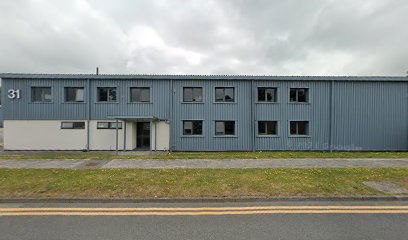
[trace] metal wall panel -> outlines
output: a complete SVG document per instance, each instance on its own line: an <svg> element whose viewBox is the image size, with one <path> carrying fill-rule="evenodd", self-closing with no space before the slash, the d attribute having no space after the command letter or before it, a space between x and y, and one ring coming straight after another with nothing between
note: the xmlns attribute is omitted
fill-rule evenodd
<svg viewBox="0 0 408 240"><path fill-rule="evenodd" d="M250 81L217 79L174 79L109 79L105 77L100 79L95 78L90 81L90 98L91 119L104 119L110 116L152 116L171 121L171 145L174 150L187 151L271 150L408 150L408 83L400 81L361 81L335 81L331 79L327 81L287 80L255 80ZM51 79L41 78L11 79L3 78L3 111L5 120L32 120L87 119L88 104L87 89L87 79ZM52 86L53 103L30 103L30 86ZM257 120L278 120L278 137L260 137L255 133ZM236 120L236 137L215 137L214 120ZM182 88L186 86L203 86L204 103L182 103ZM190 137L182 136L182 120L204 120L203 137ZM116 86L118 90L118 103L97 103L96 98L96 87ZM278 88L278 103L256 103L256 87L265 87L272 86ZM236 103L214 103L214 90L216 86L235 87ZM310 125L310 137L289 137L289 120L307 120ZM85 87L85 103L64 103L64 87L81 86ZM130 87L151 87L151 103L129 103ZM289 91L291 87L308 87L310 103L304 104L289 103ZM13 100L6 97L7 89L20 89L22 98Z"/></svg>
<svg viewBox="0 0 408 240"><path fill-rule="evenodd" d="M4 89L19 89L21 92L21 99L12 99L4 98L4 105L7 110L5 115L5 119L12 120L24 119L37 120L80 119L86 119L88 108L88 90L86 85L87 80L73 80L65 79L61 81L42 79L19 80L15 81L7 79L3 81ZM154 81L140 80L118 81L116 80L92 80L90 89L91 99L91 119L104 119L110 116L156 116L167 120L169 111L169 96L170 86L169 81L164 81L156 80ZM52 86L52 103L31 103L31 86ZM129 87L144 86L151 87L151 103L130 103L129 98L130 92ZM64 103L64 87L78 87L80 86L85 88L85 101L82 103ZM117 95L118 99L117 103L105 103L97 102L96 95L96 87L117 87Z"/></svg>
<svg viewBox="0 0 408 240"><path fill-rule="evenodd" d="M406 150L408 145L407 138L408 127L407 102L407 96L408 88L406 83L396 83L378 82L368 83L353 82L349 83L343 82L334 82L334 107L333 150L350 150L354 151L365 150Z"/></svg>
<svg viewBox="0 0 408 240"><path fill-rule="evenodd" d="M251 104L250 82L228 81L211 81L174 81L174 96L173 100L174 110L174 118L172 126L174 129L172 139L174 139L173 144L173 149L181 151L183 150L198 151L215 151L244 150L246 151L251 150L251 120L250 110ZM203 93L204 99L203 103L182 103L182 89L187 86L196 87L203 87ZM182 120L203 120L203 136L193 137L195 136L182 136ZM235 126L236 134L234 137L223 137L215 136L215 120L232 120L236 122ZM215 103L215 87L235 87L235 103Z"/></svg>
<svg viewBox="0 0 408 240"><path fill-rule="evenodd" d="M86 80L72 80L68 79L63 81L56 81L45 79L36 79L10 80L4 79L2 80L4 92L3 97L3 105L5 110L4 115L4 120L43 120L66 119L66 120L73 119L86 119L87 109L87 103L64 103L64 87L86 87ZM52 102L48 103L39 103L31 102L31 86L46 87L51 86L52 98ZM8 89L20 90L21 98L19 99L10 99L6 97ZM86 93L85 94L85 98L87 98Z"/></svg>
<svg viewBox="0 0 408 240"><path fill-rule="evenodd" d="M162 80L128 80L124 81L112 80L91 80L91 119L103 119L112 116L153 116L167 120L169 119L170 93L170 81ZM134 103L130 102L130 87L149 87L150 91L151 103ZM117 87L117 103L105 103L97 102L97 87Z"/></svg>
<svg viewBox="0 0 408 240"><path fill-rule="evenodd" d="M256 132L256 150L328 150L329 146L329 97L330 82L308 82L304 81L294 82L283 81L277 82L273 81L257 81L255 87L276 87L278 92L278 99L277 103L255 103L256 121L270 120L278 122L278 136L259 136ZM309 136L305 137L292 137L289 133L289 121L309 121ZM309 88L309 103L289 103L289 92L290 88Z"/></svg>

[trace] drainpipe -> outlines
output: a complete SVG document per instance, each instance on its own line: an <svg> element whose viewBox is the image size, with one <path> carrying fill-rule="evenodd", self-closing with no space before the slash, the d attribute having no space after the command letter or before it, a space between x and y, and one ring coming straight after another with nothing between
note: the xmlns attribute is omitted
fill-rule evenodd
<svg viewBox="0 0 408 240"><path fill-rule="evenodd" d="M88 77L87 82L87 151L90 151L90 123L91 105L91 94L90 80Z"/></svg>
<svg viewBox="0 0 408 240"><path fill-rule="evenodd" d="M116 144L115 148L116 152L116 155L118 155L118 119L116 119L116 130L115 128L116 132Z"/></svg>
<svg viewBox="0 0 408 240"><path fill-rule="evenodd" d="M155 128L155 148L154 149L156 153L157 150L157 121L154 122Z"/></svg>
<svg viewBox="0 0 408 240"><path fill-rule="evenodd" d="M126 151L126 120L124 120L123 123L123 127L124 141L123 151Z"/></svg>
<svg viewBox="0 0 408 240"><path fill-rule="evenodd" d="M169 126L169 134L170 132L169 139L169 151L170 153L173 149L173 132L174 126L173 111L173 94L174 96L173 87L173 79L171 79L170 86L170 98L169 105L170 103L169 110L170 111L169 114L170 121Z"/></svg>
<svg viewBox="0 0 408 240"><path fill-rule="evenodd" d="M332 152L333 150L333 145L332 147L333 141L333 128L334 122L333 124L334 118L334 82L332 79L330 86L330 95L329 104L329 151Z"/></svg>
<svg viewBox="0 0 408 240"><path fill-rule="evenodd" d="M149 150L150 148L150 155L152 155L152 121L151 119L149 123L150 127L149 126L150 130L149 133L150 139L150 143L149 146L150 144Z"/></svg>
<svg viewBox="0 0 408 240"><path fill-rule="evenodd" d="M251 102L251 106L250 110L251 114L251 131L252 135L251 140L251 148L252 152L255 152L255 135L256 137L255 128L255 120L254 101L254 80L251 80L251 97L250 95Z"/></svg>

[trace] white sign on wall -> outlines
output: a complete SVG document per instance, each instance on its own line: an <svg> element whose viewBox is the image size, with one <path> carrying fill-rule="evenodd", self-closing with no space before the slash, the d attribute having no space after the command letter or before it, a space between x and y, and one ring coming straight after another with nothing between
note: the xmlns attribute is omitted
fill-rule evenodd
<svg viewBox="0 0 408 240"><path fill-rule="evenodd" d="M9 89L8 92L7 97L10 99L20 99L20 89Z"/></svg>

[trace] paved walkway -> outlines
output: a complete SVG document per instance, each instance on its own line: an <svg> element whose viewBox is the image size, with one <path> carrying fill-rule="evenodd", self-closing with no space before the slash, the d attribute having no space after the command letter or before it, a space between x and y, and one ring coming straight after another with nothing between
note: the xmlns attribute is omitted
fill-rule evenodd
<svg viewBox="0 0 408 240"><path fill-rule="evenodd" d="M65 160L0 160L0 168L56 168L79 169L108 168L137 168L146 169L169 168L350 168L381 168L408 167L408 158L402 159L339 159L327 158L325 159L182 159L170 160L136 159L132 160L124 159L100 160L67 159Z"/></svg>

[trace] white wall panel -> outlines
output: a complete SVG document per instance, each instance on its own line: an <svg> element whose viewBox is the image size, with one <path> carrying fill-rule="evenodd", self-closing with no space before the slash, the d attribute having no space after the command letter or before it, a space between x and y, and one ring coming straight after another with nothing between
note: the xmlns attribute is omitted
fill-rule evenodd
<svg viewBox="0 0 408 240"><path fill-rule="evenodd" d="M86 129L61 129L61 121L47 120L33 120L29 121L25 120L4 120L4 149L7 150L81 150L86 149Z"/></svg>

